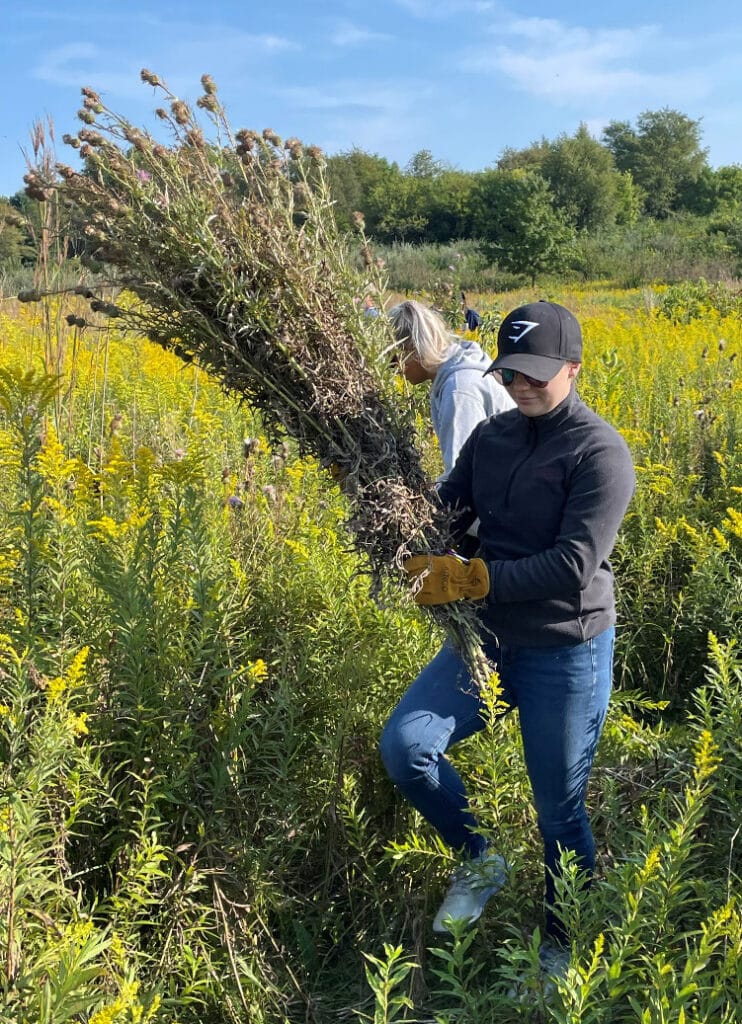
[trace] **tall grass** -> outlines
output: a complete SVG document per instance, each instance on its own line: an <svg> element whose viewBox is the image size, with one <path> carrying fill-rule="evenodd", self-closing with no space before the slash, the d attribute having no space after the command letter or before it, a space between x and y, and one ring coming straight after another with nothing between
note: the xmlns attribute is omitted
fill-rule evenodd
<svg viewBox="0 0 742 1024"><path fill-rule="evenodd" d="M24 307L2 318L0 357L0 772L0 1020L18 1022L320 1022L341 1020L687 1022L732 1023L742 1002L739 831L742 658L738 646L742 476L736 442L740 399L740 322L711 316L681 326L645 309L642 297L573 292L559 297L582 315L586 337L583 395L624 432L639 465L639 488L616 553L620 613L618 681L589 793L598 844L599 884L586 896L566 864L560 911L575 927L574 966L548 999L536 969L541 886L538 839L515 723L493 724L454 753L473 790L482 827L507 849L516 870L477 928L441 945L429 925L453 858L385 780L375 744L389 710L441 638L391 585L373 595L346 527L347 500L317 462L287 443L269 446L259 417L221 392L204 374L154 346L64 325L62 381L44 372L47 321ZM490 301L509 309L517 296L501 294Z"/></svg>

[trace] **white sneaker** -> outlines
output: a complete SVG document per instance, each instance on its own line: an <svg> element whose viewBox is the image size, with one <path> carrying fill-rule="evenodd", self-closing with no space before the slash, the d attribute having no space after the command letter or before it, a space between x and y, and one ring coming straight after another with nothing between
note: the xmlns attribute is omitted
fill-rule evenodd
<svg viewBox="0 0 742 1024"><path fill-rule="evenodd" d="M561 978L565 976L570 963L571 953L569 948L558 944L552 940L545 939L539 947L539 963L543 973L552 977Z"/></svg>
<svg viewBox="0 0 742 1024"><path fill-rule="evenodd" d="M540 944L538 956L541 972L543 979L543 987L544 997L548 998L556 990L556 982L565 978L571 960L571 950L547 939Z"/></svg>
<svg viewBox="0 0 742 1024"><path fill-rule="evenodd" d="M433 921L433 931L439 933L450 931L447 923L448 919L461 920L472 925L481 915L488 900L505 885L508 879L509 868L505 860L501 855L485 851L480 856L463 862L451 875L452 880L445 897Z"/></svg>
<svg viewBox="0 0 742 1024"><path fill-rule="evenodd" d="M565 978L570 964L571 952L569 948L560 945L546 938L541 944L538 951L539 971L537 978L530 972L524 973L508 991L508 998L523 1004L534 1003L544 1000L550 1000L556 991L558 981Z"/></svg>

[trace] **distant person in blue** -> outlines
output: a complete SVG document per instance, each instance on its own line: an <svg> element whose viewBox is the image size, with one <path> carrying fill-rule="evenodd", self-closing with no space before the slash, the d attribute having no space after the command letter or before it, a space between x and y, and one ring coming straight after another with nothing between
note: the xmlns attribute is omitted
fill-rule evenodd
<svg viewBox="0 0 742 1024"><path fill-rule="evenodd" d="M431 381L430 402L432 422L440 445L444 471L439 480L445 479L451 471L462 446L478 423L514 407L514 402L505 387L490 374L485 374L492 361L476 342L463 340L451 332L440 315L417 301L407 300L392 308L388 315L399 346L395 354L400 370L410 384L417 385Z"/></svg>
<svg viewBox="0 0 742 1024"><path fill-rule="evenodd" d="M462 290L461 297L462 307L467 330L471 332L478 330L481 325L481 315L476 311L468 306L465 294Z"/></svg>
<svg viewBox="0 0 742 1024"><path fill-rule="evenodd" d="M364 315L370 318L376 318L380 315L378 310L375 306L371 297L367 295L364 301L364 310L363 308Z"/></svg>

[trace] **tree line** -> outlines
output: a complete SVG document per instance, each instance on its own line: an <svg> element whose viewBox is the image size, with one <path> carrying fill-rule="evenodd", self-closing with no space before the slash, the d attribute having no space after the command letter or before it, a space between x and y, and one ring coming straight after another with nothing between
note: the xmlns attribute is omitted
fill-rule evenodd
<svg viewBox="0 0 742 1024"><path fill-rule="evenodd" d="M415 153L404 168L379 155L356 148L327 157L326 171L340 228L351 232L358 212L363 216L367 236L381 245L442 245L475 239L484 260L510 274L534 279L544 273L601 276L599 268L611 270L609 253L630 236L633 249L669 246L704 257L697 262L701 275L709 265L731 277L742 273L742 164L712 168L701 142L701 122L673 109L642 112L635 122L611 121L598 140L582 123L575 132L535 142L523 149L506 148L492 167L479 171L462 171L439 160L427 149ZM0 268L36 263L42 233L37 201L26 189L0 202ZM68 252L79 252L84 244L72 231Z"/></svg>
<svg viewBox="0 0 742 1024"><path fill-rule="evenodd" d="M630 229L645 221L661 222L680 216L704 218L710 245L727 251L732 266L742 260L742 166L736 164L713 169L708 162L708 152L701 144L701 123L675 110L667 108L642 113L633 125L626 121L611 121L597 140L582 123L575 133L540 140L523 149L506 148L492 168L468 173L446 165L426 149L416 153L405 167L357 148L328 158L328 173L340 225L351 229L355 210L363 214L367 233L381 243L444 244L462 239L479 239L488 258L511 272L528 276L566 270L574 260L577 244L585 236Z"/></svg>

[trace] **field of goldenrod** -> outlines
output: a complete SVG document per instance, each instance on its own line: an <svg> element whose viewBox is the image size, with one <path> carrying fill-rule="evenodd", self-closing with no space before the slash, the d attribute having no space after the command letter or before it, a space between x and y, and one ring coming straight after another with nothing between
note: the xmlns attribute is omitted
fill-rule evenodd
<svg viewBox="0 0 742 1024"><path fill-rule="evenodd" d="M511 977L535 969L533 931L540 914L539 856L527 784L512 723L494 724L456 756L474 781L479 818L512 850L516 877L476 934L432 951L429 919L451 857L396 797L379 764L375 743L388 711L439 640L433 627L393 588L373 595L345 525L346 502L329 475L286 443L270 447L254 414L194 367L139 339L66 326L63 309L4 302L0 312L0 937L2 1021L170 1022L391 1020L511 1021ZM742 615L742 321L709 310L679 324L659 312L655 293L571 292L549 296L573 309L583 324L586 356L578 387L584 399L623 433L635 456L639 483L614 556L620 604L615 696L591 792L602 877L593 899L566 891L565 908L580 924L574 971L554 1002L517 1010L528 1021L734 1021L742 996L738 862L742 666L736 646ZM419 403L418 423L432 472L436 466L423 398L401 391L401 400ZM497 296L505 310L531 295Z"/></svg>

